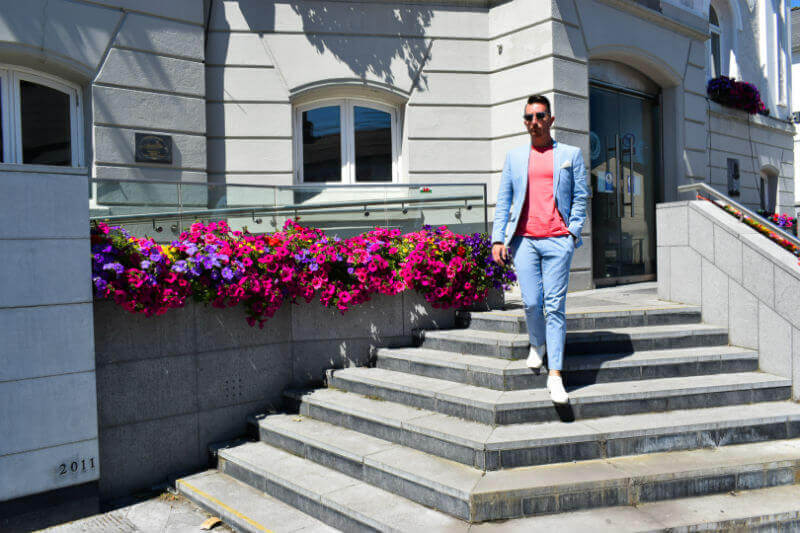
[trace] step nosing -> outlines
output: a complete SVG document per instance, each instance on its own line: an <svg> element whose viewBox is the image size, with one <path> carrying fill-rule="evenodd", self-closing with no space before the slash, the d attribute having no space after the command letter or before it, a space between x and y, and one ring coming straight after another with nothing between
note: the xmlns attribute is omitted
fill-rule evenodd
<svg viewBox="0 0 800 533"><path fill-rule="evenodd" d="M697 376L625 381L567 388L578 395L572 395L571 403L591 403L637 399L645 397L666 397L691 394L718 393L719 392L773 388L780 388L791 386L791 380L777 377L769 379L752 379L753 371L733 374L717 374L712 376L730 375L736 378L729 382L709 384L701 383L701 380L710 376ZM500 391L452 381L424 376L413 376L422 382L418 384L398 384L380 376L368 377L361 375L350 375L339 370L334 376L339 385L360 384L380 389L400 392L426 398L453 400L466 403L484 405L488 408L495 406L499 409L510 409L509 405L537 405L550 403L544 399L534 399L505 398L501 396L512 394L521 395L526 389L514 391ZM469 392L498 393L498 398L494 401L477 399L469 396ZM591 390L584 395L579 392L588 387L600 387L599 391ZM626 384L635 390L625 391ZM544 388L526 390L538 391ZM410 375L394 372L403 376ZM614 389L621 389L617 393Z"/></svg>
<svg viewBox="0 0 800 533"><path fill-rule="evenodd" d="M761 447L764 443L734 445L720 448L656 453L642 456L627 456L585 461L575 467L574 463L535 466L516 469L492 472L483 478L487 487L476 487L472 495L475 500L507 493L510 488L522 497L526 495L578 490L582 487L591 486L607 487L609 483L645 483L664 480L693 479L702 479L714 476L748 473L760 471L767 467L773 470L797 467L800 463L800 447L797 439L782 441L785 453L763 452L759 455L757 447ZM562 478L552 482L524 485L517 480L515 487L503 482L503 477L512 480L523 472L550 472L548 479ZM642 462L663 460L668 455L674 468L662 467L649 473L638 461ZM592 479L576 479L582 469L590 469L599 464L603 473ZM696 464L682 464L681 460L699 457ZM717 461L703 461L703 456L715 453ZM754 452L745 456L741 452L745 448ZM551 474L559 471L565 472L563 476ZM722 463L723 459L731 462Z"/></svg>

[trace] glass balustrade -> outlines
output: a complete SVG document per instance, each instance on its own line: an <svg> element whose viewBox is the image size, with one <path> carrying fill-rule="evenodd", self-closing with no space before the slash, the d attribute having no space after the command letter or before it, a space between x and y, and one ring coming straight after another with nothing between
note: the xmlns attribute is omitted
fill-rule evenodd
<svg viewBox="0 0 800 533"><path fill-rule="evenodd" d="M160 241L170 241L196 221L206 222L224 220L235 230L246 229L253 233L269 233L281 228L287 219L293 219L304 225L322 229L332 236L346 237L362 233L376 227L397 228L404 232L416 231L426 225L438 226L445 225L457 233L487 232L488 228L486 188L485 184L379 184L347 185L311 184L284 186L93 179L90 185L90 215L92 220L122 226L136 236L152 236Z"/></svg>

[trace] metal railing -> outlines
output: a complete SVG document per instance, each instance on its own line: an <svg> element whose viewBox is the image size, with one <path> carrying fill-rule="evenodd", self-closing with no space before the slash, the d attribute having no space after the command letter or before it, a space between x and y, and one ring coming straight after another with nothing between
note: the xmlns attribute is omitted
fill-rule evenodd
<svg viewBox="0 0 800 533"><path fill-rule="evenodd" d="M697 191L702 191L708 195L715 197L727 204L737 209L740 213L739 220L743 222L743 216L747 215L754 220L760 221L764 218L741 204L733 200L717 190L704 183L696 183L679 186L678 193L689 193ZM800 239L776 226L770 223L770 230L799 248L800 246Z"/></svg>
<svg viewBox="0 0 800 533"><path fill-rule="evenodd" d="M380 226L382 221L389 227L410 226L419 218L433 225L463 226L472 230L488 232L487 185L482 183L408 184L312 185L252 185L140 180L90 179L90 221L122 225L139 225L136 230L161 232L167 224L174 233L178 233L195 221L229 219L243 226L248 219L260 226L264 219L269 219L273 228L279 227L280 218L313 219L309 223L324 229L326 222L333 226L345 220L361 220L362 227L373 213L374 225Z"/></svg>

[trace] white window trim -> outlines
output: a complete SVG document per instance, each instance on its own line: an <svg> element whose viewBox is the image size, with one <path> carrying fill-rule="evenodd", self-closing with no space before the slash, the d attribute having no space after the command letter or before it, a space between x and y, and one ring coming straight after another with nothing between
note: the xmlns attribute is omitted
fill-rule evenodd
<svg viewBox="0 0 800 533"><path fill-rule="evenodd" d="M0 64L0 77L3 81L0 85L0 92L2 99L1 117L3 129L3 161L0 165L7 164L22 165L21 124L21 103L19 84L22 80L39 84L53 89L68 95L70 108L70 123L71 167L84 167L83 105L81 91L78 86L58 78L37 72L26 68ZM35 165L41 167L65 168L60 165Z"/></svg>
<svg viewBox="0 0 800 533"><path fill-rule="evenodd" d="M399 179L399 170L400 164L399 157L400 135L397 108L378 101L361 98L326 98L305 103L296 107L294 115L294 142L295 180L297 184L340 185L373 185L378 186L385 183L397 183ZM338 105L340 109L342 180L325 182L305 182L303 174L303 143L302 116L303 112L320 107L334 106ZM355 131L353 121L355 106L367 107L388 113L391 118L392 170L391 182L355 181Z"/></svg>
<svg viewBox="0 0 800 533"><path fill-rule="evenodd" d="M777 47L777 51L776 56L779 85L778 90L778 105L783 106L788 106L789 79L788 66L788 51L790 50L791 16L786 8L787 4L784 0L777 0L777 8L778 12L775 15L775 20ZM779 20L783 20L786 23L781 29Z"/></svg>
<svg viewBox="0 0 800 533"><path fill-rule="evenodd" d="M13 146L12 139L13 137L11 129L11 111L13 108L10 98L10 87L8 71L0 69L0 121L2 124L2 146L0 146L0 150L2 150L2 160L0 164L9 164L13 158L11 157Z"/></svg>

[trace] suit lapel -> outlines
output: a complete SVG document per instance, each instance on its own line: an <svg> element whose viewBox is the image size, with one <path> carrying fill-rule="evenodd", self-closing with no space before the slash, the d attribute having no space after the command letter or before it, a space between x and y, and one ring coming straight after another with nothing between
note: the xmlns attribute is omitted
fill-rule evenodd
<svg viewBox="0 0 800 533"><path fill-rule="evenodd" d="M553 197L557 200L557 192L559 183L560 175L560 155L561 151L558 143L554 141L553 146Z"/></svg>

